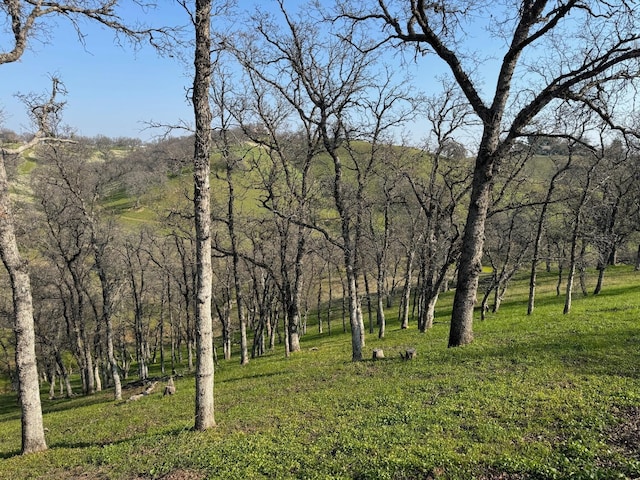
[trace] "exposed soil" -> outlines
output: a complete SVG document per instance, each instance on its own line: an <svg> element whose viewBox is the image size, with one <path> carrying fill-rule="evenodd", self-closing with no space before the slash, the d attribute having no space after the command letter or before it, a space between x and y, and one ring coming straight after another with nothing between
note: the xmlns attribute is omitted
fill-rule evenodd
<svg viewBox="0 0 640 480"><path fill-rule="evenodd" d="M203 473L187 470L176 470L160 478L160 480L204 480L206 477Z"/></svg>
<svg viewBox="0 0 640 480"><path fill-rule="evenodd" d="M53 470L47 478L54 478L60 480L106 480L110 477L98 469L87 471L81 467L79 467L69 470ZM205 480L206 475L200 472L189 470L175 470L161 477L158 477L158 480ZM130 480L149 480L149 477L141 477L137 476L127 479Z"/></svg>
<svg viewBox="0 0 640 480"><path fill-rule="evenodd" d="M617 449L624 455L630 457L640 460L640 406L619 408L614 414L620 420L619 424L612 428L608 435L608 439L610 444Z"/></svg>

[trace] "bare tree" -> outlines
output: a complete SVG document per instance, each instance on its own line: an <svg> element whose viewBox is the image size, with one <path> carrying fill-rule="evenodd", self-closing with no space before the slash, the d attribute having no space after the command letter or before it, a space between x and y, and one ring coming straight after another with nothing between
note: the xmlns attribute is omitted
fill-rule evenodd
<svg viewBox="0 0 640 480"><path fill-rule="evenodd" d="M381 81L379 86L372 83L374 55L369 54L363 38L355 35L344 38L322 30L315 21L291 15L284 6L284 2L279 1L278 20L271 16L261 15L256 19L256 35L246 35L247 42L233 49L239 61L262 82L270 87L270 94L276 96L292 114L284 120L300 126L312 157L317 164L325 164L328 157L331 175L322 176L319 181L331 186L333 208L338 214L335 221L316 215L310 219L297 217L306 208L301 197L298 211L288 217L299 224L317 231L342 252L345 276L344 283L351 327L353 360L361 360L365 337L360 294L362 257L358 252L362 245L366 227L365 210L368 204L366 188L370 183L375 168L381 158L380 149L387 141L390 129L401 126L403 119L396 115L407 96L384 72L374 71ZM325 157L321 159L315 145L320 147ZM359 141L369 142L366 149ZM295 274L290 282L296 284Z"/></svg>
<svg viewBox="0 0 640 480"><path fill-rule="evenodd" d="M461 222L456 210L470 190L470 163L466 158L467 153L465 148L455 140L455 135L462 129L469 126L470 109L457 90L445 82L442 95L427 98L422 105L428 119L429 133L427 144L428 151L420 152L421 158L414 162L409 161L404 169L406 180L409 184L419 206L416 210L420 219L423 233L419 254L420 261L419 282L419 304L418 327L423 332L432 327L435 313L435 307L441 290L449 275L449 271L459 258ZM429 165L428 178L422 179L418 169L423 165ZM418 165L418 168L411 168L411 164Z"/></svg>
<svg viewBox="0 0 640 480"><path fill-rule="evenodd" d="M494 313L498 311L507 289L509 282L522 266L533 243L532 233L528 227L531 221L530 212L525 206L516 206L489 217L487 227L487 239L485 253L492 269L489 285L486 289L481 304L481 317L484 321L488 307L489 296L493 293L493 303L491 309Z"/></svg>
<svg viewBox="0 0 640 480"><path fill-rule="evenodd" d="M624 146L620 140L616 140L606 147L604 153L602 173L596 180L600 186L598 194L593 200L594 204L587 219L588 223L593 227L589 240L594 247L597 254L597 263L598 277L596 286L593 293L597 296L602 290L606 267L617 264L617 253L618 249L628 237L638 226L638 214L639 208L636 195L639 181L638 168L638 158L629 146Z"/></svg>
<svg viewBox="0 0 640 480"><path fill-rule="evenodd" d="M580 162L577 169L573 169L575 173L573 177L573 181L579 181L580 195L572 202L570 213L570 240L569 267L567 275L567 281L563 313L568 314L571 309L575 274L579 258L578 247L579 240L582 238L584 247L583 229L585 210L587 206L594 187L593 183L597 168L602 160L601 152L594 150L585 152L583 148ZM571 151L569 155L575 155Z"/></svg>
<svg viewBox="0 0 640 480"><path fill-rule="evenodd" d="M196 264L197 268L196 299L196 342L197 346L196 379L195 430L205 430L215 426L214 407L214 379L213 338L211 308L212 304L211 230L210 205L210 156L212 144L211 130L212 116L209 91L211 83L211 36L212 4L211 0L195 0L195 10L191 17L195 31L194 74L192 100L195 118L194 179L194 203L196 238ZM182 4L187 9L186 3Z"/></svg>
<svg viewBox="0 0 640 480"><path fill-rule="evenodd" d="M91 282L90 270L91 266L88 232L84 217L75 204L60 178L52 169L45 168L34 179L46 227L45 234L41 236L40 247L44 253L44 257L54 266L58 279L53 284L60 307L60 312L65 322L68 334L80 371L82 381L83 393L92 394L95 390L94 363L91 338L94 330L89 324L88 305L91 303L86 293L92 289L87 285ZM75 170L78 166L67 156L66 168ZM83 178L78 169L76 178Z"/></svg>
<svg viewBox="0 0 640 480"><path fill-rule="evenodd" d="M27 262L22 257L19 250L15 232L8 182L5 165L7 159L12 156L16 156L53 136L58 118L58 114L63 105L57 98L62 86L54 77L51 95L47 99L30 98L27 104L38 130L32 140L16 148L7 148L0 145L0 256L9 274L13 296L14 331L16 338L16 367L19 386L19 396L22 412L22 453L32 453L47 449L44 431L40 398L36 356L32 295ZM12 61L13 57L5 58L0 53L0 64ZM14 25L14 31L18 34L20 24ZM12 15L16 22L21 19Z"/></svg>
<svg viewBox="0 0 640 480"><path fill-rule="evenodd" d="M148 360L147 350L148 340L144 323L145 296L148 294L147 279L147 273L150 260L144 251L144 247L145 235L144 231L140 231L136 236L130 235L125 238L121 253L124 260L126 274L129 280L130 290L133 302L134 318L134 334L136 346L136 360L138 368L138 373L140 380L146 380L148 377Z"/></svg>
<svg viewBox="0 0 640 480"><path fill-rule="evenodd" d="M33 319L31 296L26 264L21 258L18 250L10 214L10 205L4 169L4 160L7 155L19 153L44 140L53 133L46 121L51 113L60 107L57 103L48 102L31 112L40 119L37 133L30 142L16 151L2 150L2 165L0 165L0 204L3 209L1 238L3 242L2 251L3 259L10 273L16 305L16 333L20 338L20 364L23 368L25 377L21 383L21 397L23 408L23 434L22 453L28 453L46 449L39 398L35 400L37 389L37 377L35 355L32 351ZM117 13L118 0L51 2L37 2L22 0L6 0L0 8L3 28L10 28L9 43L0 52L0 64L16 62L23 56L31 40L38 35L39 29L48 29L47 19L53 17L64 18L72 23L78 33L79 41L83 40L79 20L84 19L96 22L112 30L122 38L136 42L146 37L158 47L163 47L170 30L128 28Z"/></svg>
<svg viewBox="0 0 640 480"><path fill-rule="evenodd" d="M108 221L104 222L100 217L98 201L104 198L105 192L122 173L118 169L112 170L108 157L101 162L90 162L92 152L80 145L65 149L51 145L45 151L47 160L52 164L54 178L60 179L57 186L60 192L77 211L88 237L87 241L92 253L96 272L100 281L102 296L102 307L99 320L105 328L107 353L107 358L114 387L114 400L122 399L122 390L119 372L114 349L114 336L112 322L112 312L116 282L109 270L108 248L113 241L113 224Z"/></svg>
<svg viewBox="0 0 640 480"><path fill-rule="evenodd" d="M252 157L252 168L259 176L265 193L260 204L273 214L272 227L267 228L272 239L277 239L277 248L260 249L264 261L263 268L268 266L270 277L277 283L284 312L287 329L286 354L300 350L302 295L305 260L308 252L307 242L311 231L303 225L312 215L313 205L318 202L312 193L318 189L310 172L317 155L322 148L316 125L303 115L299 117L301 128L292 131L286 127L293 107L284 100L281 89L287 90L284 85L275 86L264 77L264 73L247 57L239 56L247 75L245 88L238 95L240 99L233 113L247 138L254 144L260 147L247 157Z"/></svg>
<svg viewBox="0 0 640 480"><path fill-rule="evenodd" d="M613 128L627 131L626 118L621 108L628 86L636 83L640 73L637 23L640 15L635 6L623 0L611 2L568 0L553 2L540 0L497 6L492 2L380 0L376 2L339 1L341 18L346 19L350 25L378 23L384 35L378 45L415 46L416 56L431 52L445 64L482 124L482 132L478 146L467 219L463 236L457 288L453 306L449 343L451 347L470 343L473 338L473 314L481 268L485 224L495 175L498 167L518 138L527 132L540 114L563 103L593 111ZM475 77L480 57L473 49L473 37L468 32L483 27L488 31L483 36L493 42L489 55L496 59L497 74L491 90L482 92L483 80ZM482 26L477 23L480 18L488 19Z"/></svg>
<svg viewBox="0 0 640 480"><path fill-rule="evenodd" d="M376 268L376 284L377 288L376 303L376 321L378 328L378 338L384 338L386 329L386 319L384 309L384 297L386 289L385 283L388 271L388 254L392 230L392 219L393 215L391 210L394 199L394 194L393 190L397 187L398 179L382 173L380 180L384 199L377 212L373 209L369 210L368 230ZM380 215L382 218L382 228L380 228Z"/></svg>
<svg viewBox="0 0 640 480"><path fill-rule="evenodd" d="M234 153L232 149L231 124L233 118L229 110L231 91L230 84L232 80L222 67L221 63L220 51L212 67L215 73L215 80L212 85L212 102L215 107L215 120L217 128L215 139L215 145L224 165L227 194L226 216L221 220L226 224L230 245L230 256L232 261L233 279L237 311L240 328L240 362L243 366L249 363L247 332L247 319L245 313L245 306L243 296L240 263L238 216L236 210L237 195L236 190L237 186L235 175L237 171L241 171L242 158Z"/></svg>
<svg viewBox="0 0 640 480"><path fill-rule="evenodd" d="M555 159L552 159L554 166L556 170L553 174L549 182L545 196L541 206L537 222L536 234L533 243L533 247L529 285L529 291L527 312L528 316L532 314L535 306L535 300L537 273L537 269L540 258L541 243L547 218L547 212L553 199L556 188L557 182L567 171L570 167L574 158L572 155L567 155L563 163L558 166Z"/></svg>

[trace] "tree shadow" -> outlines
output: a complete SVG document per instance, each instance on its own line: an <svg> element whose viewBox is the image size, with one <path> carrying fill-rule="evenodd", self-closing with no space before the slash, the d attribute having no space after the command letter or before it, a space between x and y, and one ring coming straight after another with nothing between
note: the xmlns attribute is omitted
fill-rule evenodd
<svg viewBox="0 0 640 480"><path fill-rule="evenodd" d="M489 359L501 359L507 362L511 361L516 363L526 358L535 359L543 363L547 359L552 359L562 364L567 370L580 374L625 377L636 380L640 378L640 350L636 347L640 342L640 330L632 328L610 332L588 332L570 331L558 333L552 338L541 337L523 340L514 339L511 343L493 346L484 346L480 349L465 350L463 356L469 361L480 361L485 362ZM619 360L624 355L624 362Z"/></svg>

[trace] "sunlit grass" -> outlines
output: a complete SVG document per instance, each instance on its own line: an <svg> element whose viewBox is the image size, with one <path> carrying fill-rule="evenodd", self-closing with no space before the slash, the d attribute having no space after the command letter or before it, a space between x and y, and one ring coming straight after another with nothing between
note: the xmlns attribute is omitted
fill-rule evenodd
<svg viewBox="0 0 640 480"><path fill-rule="evenodd" d="M555 297L554 274L542 275L538 305L533 316L526 316L526 278L513 285L499 312L475 324L475 343L462 348L446 349L451 293L443 296L434 327L424 335L417 332L413 322L408 330L401 330L392 316L384 340L368 334L366 352L382 346L386 360L351 363L350 336L342 333L341 319L335 317L331 335L319 335L314 324L302 341L302 351L285 359L282 346L242 368L236 359L221 363L216 372L216 430L193 433L194 381L190 374L176 379L177 395L162 398L160 384L157 392L136 402L112 402L112 391L67 400L43 400L49 452L25 457L17 456L20 446L19 412L14 394L0 396L0 478L82 478L121 479L160 478L173 472L188 472L194 478L337 478L382 479L447 478L635 478L640 476L640 456L611 443L609 436L620 420L617 411L640 406L640 274L625 266L610 271L603 293L597 297L576 295L571 315L562 315L563 298ZM419 356L413 361L401 361L398 353L409 346L416 347ZM125 398L140 390L125 389Z"/></svg>

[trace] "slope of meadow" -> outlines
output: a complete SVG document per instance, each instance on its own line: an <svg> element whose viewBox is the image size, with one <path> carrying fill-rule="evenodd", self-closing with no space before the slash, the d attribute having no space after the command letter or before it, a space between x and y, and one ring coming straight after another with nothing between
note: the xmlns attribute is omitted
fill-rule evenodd
<svg viewBox="0 0 640 480"><path fill-rule="evenodd" d="M609 271L605 291L597 297L576 297L571 315L562 315L562 299L554 296L552 275L542 276L537 309L532 317L526 317L526 280L517 280L500 311L475 325L476 339L472 346L446 349L451 294L443 295L434 329L421 336L414 327L401 331L393 317L384 340L368 334L367 349L384 348L386 360L350 363L350 336L342 332L340 318L333 322L331 335L314 333L313 324L302 341L303 351L285 359L282 347L242 368L235 359L219 364L216 374L216 429L203 433L191 431L194 402L194 377L185 371L176 379L177 395L162 397L162 380L154 393L135 402L112 402L110 390L85 398L47 400L43 385L44 418L50 451L20 458L20 420L15 394L0 395L0 479L35 478L77 479L332 478L407 479L640 478L640 274L624 266ZM399 352L414 346L419 354L413 361L400 361ZM125 390L125 399L141 390L133 385Z"/></svg>

